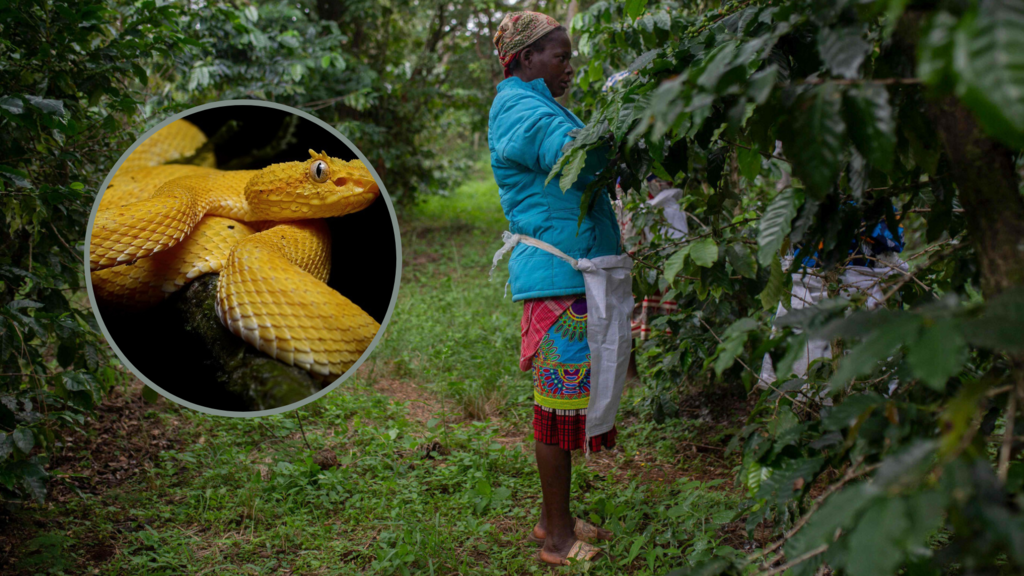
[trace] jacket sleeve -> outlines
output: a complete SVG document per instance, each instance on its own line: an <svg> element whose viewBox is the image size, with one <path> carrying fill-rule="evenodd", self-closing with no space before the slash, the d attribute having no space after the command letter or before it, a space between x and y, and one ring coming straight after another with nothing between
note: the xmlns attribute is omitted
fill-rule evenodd
<svg viewBox="0 0 1024 576"><path fill-rule="evenodd" d="M519 102L509 105L499 113L496 121L508 127L498 147L498 155L504 161L521 165L533 171L548 174L562 155L562 147L573 139L567 134L575 128L568 120L550 109L529 99L524 99Z"/></svg>

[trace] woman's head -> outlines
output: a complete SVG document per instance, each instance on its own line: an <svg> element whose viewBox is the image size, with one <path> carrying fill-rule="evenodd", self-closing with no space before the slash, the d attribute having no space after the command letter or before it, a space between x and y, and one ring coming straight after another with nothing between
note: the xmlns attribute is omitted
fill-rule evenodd
<svg viewBox="0 0 1024 576"><path fill-rule="evenodd" d="M514 75L525 81L542 79L554 97L558 97L564 94L572 80L573 69L570 63L572 49L567 30L551 17L535 12L516 12L505 15L494 38L499 58L505 70L505 76L509 77Z"/></svg>

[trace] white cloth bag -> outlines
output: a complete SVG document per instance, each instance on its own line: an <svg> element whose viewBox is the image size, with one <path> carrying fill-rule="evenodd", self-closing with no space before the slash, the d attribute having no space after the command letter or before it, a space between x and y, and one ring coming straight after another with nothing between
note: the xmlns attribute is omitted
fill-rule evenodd
<svg viewBox="0 0 1024 576"><path fill-rule="evenodd" d="M633 261L628 255L602 256L591 259L574 259L546 242L506 231L502 236L505 245L494 254L491 273L502 257L519 243L530 245L559 257L583 274L587 301L587 336L591 354L590 394L587 410L586 435L588 439L610 431L614 425L622 394L632 345L631 328L631 316L634 305L631 276Z"/></svg>
<svg viewBox="0 0 1024 576"><path fill-rule="evenodd" d="M878 257L879 263L873 268L858 266L846 266L840 275L842 286L841 295L846 298L850 298L854 291L867 295L866 305L867 309L874 309L881 305L884 297L881 286L882 281L893 274L899 273L906 274L909 268L906 263L890 252ZM827 297L827 290L821 276L801 273L792 275L793 283L791 309L797 310L814 306ZM828 340L810 339L805 343L805 348L793 365L792 372L799 377L805 377L810 364L814 361L823 358L832 358L831 344ZM765 353L757 387L764 388L775 382L777 378L771 356ZM780 302L776 314L776 320L784 316L788 311ZM783 269L792 268L792 256L783 260ZM831 406L831 400L826 398L823 403Z"/></svg>

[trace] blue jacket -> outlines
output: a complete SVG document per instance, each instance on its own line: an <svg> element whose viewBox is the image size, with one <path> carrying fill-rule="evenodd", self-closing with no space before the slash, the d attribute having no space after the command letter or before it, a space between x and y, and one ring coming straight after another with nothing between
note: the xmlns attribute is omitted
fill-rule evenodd
<svg viewBox="0 0 1024 576"><path fill-rule="evenodd" d="M601 194L577 231L582 194L604 162L604 155L591 150L584 170L572 187L563 194L555 177L546 187L544 180L562 155L562 147L573 139L567 133L584 126L583 122L555 100L542 79L526 82L511 76L500 83L489 116L488 141L493 172L499 187L501 204L512 234L522 234L545 241L574 258L589 258L620 254L620 232L608 195ZM537 248L520 244L515 248L509 261L510 281L514 301L585 293L583 276L566 262Z"/></svg>

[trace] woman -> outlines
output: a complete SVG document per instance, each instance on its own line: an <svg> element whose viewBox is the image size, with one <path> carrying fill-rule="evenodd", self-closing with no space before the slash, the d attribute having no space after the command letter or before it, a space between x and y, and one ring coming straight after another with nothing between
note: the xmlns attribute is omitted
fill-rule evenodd
<svg viewBox="0 0 1024 576"><path fill-rule="evenodd" d="M493 169L510 232L543 240L576 259L620 254L620 234L609 198L603 195L578 227L581 196L602 161L593 152L575 185L563 194L556 179L545 187L545 179L561 155L563 146L573 138L568 133L585 125L554 99L565 94L573 78L571 43L567 31L552 18L532 11L506 14L493 38L505 75L490 111L488 139ZM572 517L570 511L571 451L588 446L591 451L614 446L616 429L588 439L585 432L590 386L590 352L587 342L587 306L582 274L552 254L520 243L515 249L509 263L513 301L523 301L521 370L533 370L535 391L534 423L536 455L543 496L541 517L528 539L543 544L539 559L550 564L569 564L569 559L590 560L601 552L590 541L611 539L612 533Z"/></svg>

